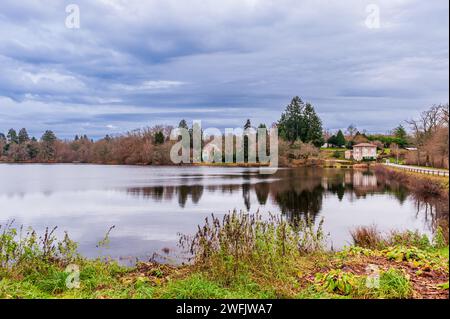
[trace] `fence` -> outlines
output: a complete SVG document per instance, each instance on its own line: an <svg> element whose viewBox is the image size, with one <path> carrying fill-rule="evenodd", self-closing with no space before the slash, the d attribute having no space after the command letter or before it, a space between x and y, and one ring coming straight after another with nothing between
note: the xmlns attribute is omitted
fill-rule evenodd
<svg viewBox="0 0 450 319"><path fill-rule="evenodd" d="M390 163L385 163L385 165L413 172L425 174L439 176L445 176L449 177L449 171L434 169L425 168L412 166L402 165Z"/></svg>

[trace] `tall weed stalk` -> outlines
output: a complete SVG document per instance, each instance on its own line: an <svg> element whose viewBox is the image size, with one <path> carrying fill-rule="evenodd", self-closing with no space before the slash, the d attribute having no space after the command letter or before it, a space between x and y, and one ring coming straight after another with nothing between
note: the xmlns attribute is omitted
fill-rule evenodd
<svg viewBox="0 0 450 319"><path fill-rule="evenodd" d="M214 215L205 219L204 226L199 226L198 230L194 236L181 235L179 244L190 253L194 264L208 271L217 280L221 281L225 284L229 284L239 277L249 275L269 279L282 279L295 273L296 263L299 257L306 254L323 250L325 239L323 228L323 221L319 221L317 228L312 221L301 221L292 226L283 216L270 214L264 218L260 213L250 214L234 211L220 218Z"/></svg>

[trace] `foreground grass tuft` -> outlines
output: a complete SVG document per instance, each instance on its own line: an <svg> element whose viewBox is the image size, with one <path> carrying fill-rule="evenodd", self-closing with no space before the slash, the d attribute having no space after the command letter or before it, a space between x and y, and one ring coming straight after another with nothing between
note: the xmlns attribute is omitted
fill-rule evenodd
<svg viewBox="0 0 450 319"><path fill-rule="evenodd" d="M112 261L86 259L76 253L76 243L72 242L67 235L61 240L57 240L52 229L39 236L32 230L14 229L10 224L3 228L0 234L0 298L183 298L192 299L215 298L412 298L448 298L448 260L449 250L439 233L431 240L415 232L393 232L383 237L375 228L355 230L355 244L339 252L329 252L324 249L324 236L320 224L315 227L307 221L290 224L280 217L272 216L265 218L235 212L220 219L213 217L206 222L193 237L181 236L181 242L193 255L192 263L184 266L175 266L152 263L140 263L130 268L123 267ZM70 287L73 264L79 269L79 288Z"/></svg>
<svg viewBox="0 0 450 319"><path fill-rule="evenodd" d="M412 293L412 286L410 281L405 274L401 271L391 268L387 271L382 273L380 277L380 285L377 293L377 297L387 299L400 299L409 298Z"/></svg>

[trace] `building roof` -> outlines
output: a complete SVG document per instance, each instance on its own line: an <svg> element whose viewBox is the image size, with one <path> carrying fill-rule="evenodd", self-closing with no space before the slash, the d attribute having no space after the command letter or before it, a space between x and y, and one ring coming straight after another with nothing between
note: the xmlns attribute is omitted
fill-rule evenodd
<svg viewBox="0 0 450 319"><path fill-rule="evenodd" d="M376 145L368 143L360 143L353 146L354 147L376 147Z"/></svg>

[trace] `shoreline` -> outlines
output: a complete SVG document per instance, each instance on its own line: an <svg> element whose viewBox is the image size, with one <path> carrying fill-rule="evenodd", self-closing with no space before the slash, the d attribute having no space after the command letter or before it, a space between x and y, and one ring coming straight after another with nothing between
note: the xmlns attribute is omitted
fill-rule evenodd
<svg viewBox="0 0 450 319"><path fill-rule="evenodd" d="M260 221L250 222L246 219L231 222L224 228L225 219L212 224L223 228L197 233L203 240L198 240L192 263L178 266L154 262L140 262L133 266L122 266L116 261L105 259L89 259L76 254L76 243L66 238L62 242L45 235L37 238L51 238L43 244L45 248L33 248L25 254L2 255L15 247L29 247L15 243L13 233L0 231L0 298L25 298L29 299L46 298L140 298L169 298L214 299L218 298L305 299L386 299L439 298L448 299L448 254L448 224L442 234L439 229L431 240L411 231L392 233L390 238L384 238L369 228L359 231L362 235L354 235L354 244L337 252L319 247L323 234L318 230L305 229L308 225L300 224L301 234L307 234L307 243L297 240L295 230L281 220L254 228ZM440 196L441 192L435 193L435 187L428 176L419 179L414 175L405 177L403 173L383 172L384 176L391 182L403 184L419 193L425 192L427 196ZM379 273L381 285L379 289L368 289L366 285L370 277L366 265L374 265ZM69 265L75 265L79 268L80 288L73 289L66 286L67 280L72 273ZM215 242L218 238L232 249L224 250ZM291 234L272 241L273 237L285 233ZM194 243L195 235L189 238L188 244ZM248 225L242 228L233 228L237 225ZM255 235L257 240L247 241ZM59 251L62 246L61 254L51 255ZM254 229L266 229L261 233ZM416 180L425 180L417 185ZM295 251L300 244L302 250ZM206 229L199 225L199 230Z"/></svg>
<svg viewBox="0 0 450 319"><path fill-rule="evenodd" d="M37 164L42 165L94 165L117 166L139 166L143 167L152 166L159 167L163 166L172 167L238 167L259 168L270 167L270 164L250 163L193 163L171 164L149 164L139 163L131 164L109 163L85 162L34 162L29 161L21 162L0 161L0 164L21 165ZM370 164L362 163L342 164L337 161L332 164L327 163L326 160L319 164L315 163L291 163L290 165L278 166L278 168L292 168L311 167L352 169L350 168L367 169L375 165L374 163Z"/></svg>
<svg viewBox="0 0 450 319"><path fill-rule="evenodd" d="M355 231L353 244L339 251L322 250L320 246L310 251L292 255L282 255L280 259L269 260L264 257L260 262L257 254L273 254L270 249L262 247L242 251L250 254L250 260L241 255L237 261L222 259L220 250L202 257L201 250L197 251L191 263L179 265L165 264L151 261L138 263L133 266L120 266L117 261L105 259L89 259L76 254L76 244L67 238L59 242L54 242L50 234L50 243L65 246L63 250L50 252L34 247L23 257L10 264L5 264L4 253L0 254L0 298L15 299L68 299L122 299L126 298L149 299L216 299L221 298L246 299L449 299L448 283L449 277L448 266L449 246L437 235L430 241L413 232L393 233L385 239L369 228ZM376 270L379 277L379 286L374 287L366 286L372 277L367 265ZM66 285L69 278L78 278L78 286ZM0 246L8 245L0 234ZM285 244L286 249L293 243L288 240ZM274 224L275 227L284 227L283 224ZM238 242L244 241L244 237L239 237ZM270 241L270 236L263 239ZM73 277L74 270L78 273Z"/></svg>
<svg viewBox="0 0 450 319"><path fill-rule="evenodd" d="M429 196L441 196L448 199L449 193L449 178L445 176L428 175L426 174L411 172L392 167L386 166L379 164L374 167L374 171L384 176L389 179L402 184L410 190L418 195Z"/></svg>

